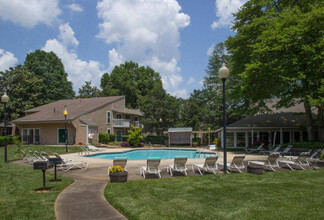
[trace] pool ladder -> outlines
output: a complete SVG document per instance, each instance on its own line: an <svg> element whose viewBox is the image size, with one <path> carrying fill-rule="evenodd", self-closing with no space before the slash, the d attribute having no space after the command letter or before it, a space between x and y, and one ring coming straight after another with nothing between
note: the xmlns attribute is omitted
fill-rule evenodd
<svg viewBox="0 0 324 220"><path fill-rule="evenodd" d="M200 156L203 150L205 150L208 146L208 145L206 146L202 149L200 150L197 156L199 159L200 157Z"/></svg>

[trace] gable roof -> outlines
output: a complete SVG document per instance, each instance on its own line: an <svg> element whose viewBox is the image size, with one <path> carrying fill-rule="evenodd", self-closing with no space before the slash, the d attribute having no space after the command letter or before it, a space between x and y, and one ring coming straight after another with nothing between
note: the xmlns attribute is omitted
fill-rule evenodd
<svg viewBox="0 0 324 220"><path fill-rule="evenodd" d="M89 113L110 104L125 98L124 96L112 96L108 97L88 98L74 99L60 100L34 108L24 111L27 113L33 113L17 119L13 121L14 123L31 122L51 122L62 121L65 119L63 113L65 108L68 112L67 119L69 120L73 120L81 116Z"/></svg>
<svg viewBox="0 0 324 220"><path fill-rule="evenodd" d="M134 115L143 116L143 113L138 109L131 109L125 108L124 110L120 109L114 109L112 110L118 113L130 114Z"/></svg>
<svg viewBox="0 0 324 220"><path fill-rule="evenodd" d="M228 128L241 127L277 127L288 128L295 127L297 128L301 126L306 125L306 115L302 113L282 112L284 113L265 114L253 116L248 117L235 122L227 126Z"/></svg>

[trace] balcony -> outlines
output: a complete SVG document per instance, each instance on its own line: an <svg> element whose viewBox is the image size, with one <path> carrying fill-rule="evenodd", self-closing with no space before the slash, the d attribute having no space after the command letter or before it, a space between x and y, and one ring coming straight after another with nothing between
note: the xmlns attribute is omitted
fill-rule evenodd
<svg viewBox="0 0 324 220"><path fill-rule="evenodd" d="M128 119L113 119L113 126L116 127L125 128L129 128L130 126L130 120Z"/></svg>
<svg viewBox="0 0 324 220"><path fill-rule="evenodd" d="M143 124L142 124L138 121L136 121L132 122L134 123L135 128L143 128L144 127Z"/></svg>

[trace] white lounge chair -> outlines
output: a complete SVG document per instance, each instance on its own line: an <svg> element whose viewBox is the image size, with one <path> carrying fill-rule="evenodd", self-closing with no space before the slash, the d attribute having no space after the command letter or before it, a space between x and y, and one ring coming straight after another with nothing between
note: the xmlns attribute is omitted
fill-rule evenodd
<svg viewBox="0 0 324 220"><path fill-rule="evenodd" d="M103 148L99 148L94 146L90 144L86 144L86 145L90 151L105 151L105 149Z"/></svg>
<svg viewBox="0 0 324 220"><path fill-rule="evenodd" d="M216 150L216 145L210 145L209 148L211 150Z"/></svg>
<svg viewBox="0 0 324 220"><path fill-rule="evenodd" d="M264 153L268 153L270 154L275 153L279 153L282 146L283 145L277 145L277 147L272 150L262 152Z"/></svg>
<svg viewBox="0 0 324 220"><path fill-rule="evenodd" d="M316 164L320 158L322 151L322 149L317 149L317 150L313 152L310 156L306 158L306 161L311 164Z"/></svg>
<svg viewBox="0 0 324 220"><path fill-rule="evenodd" d="M147 165L145 166L141 166L140 169L140 173L145 179L145 173L154 174L158 175L160 179L161 177L161 171L159 166L161 161L161 159L159 158L148 158L147 161Z"/></svg>
<svg viewBox="0 0 324 220"><path fill-rule="evenodd" d="M291 155L291 149L294 147L292 145L288 145L281 153L280 151L281 156L287 155Z"/></svg>
<svg viewBox="0 0 324 220"><path fill-rule="evenodd" d="M265 152L266 150L262 147L266 144L262 143L258 148L254 149L255 148L250 149L246 149L244 150L248 153L252 153Z"/></svg>
<svg viewBox="0 0 324 220"><path fill-rule="evenodd" d="M280 167L284 167L286 166L292 170L294 170L292 166L296 167L297 168L301 168L299 169L305 170L305 167L308 166L309 166L309 164L306 160L309 155L310 157L310 153L308 152L303 152L295 159L291 157L285 157L289 160L281 160L278 162L284 164Z"/></svg>
<svg viewBox="0 0 324 220"><path fill-rule="evenodd" d="M75 162L70 160L66 160L62 158L56 153L53 154L58 158L62 160L62 162L61 164L57 164L57 167L62 169L63 171L67 171L73 168L78 168L84 170L86 170L88 167L89 163L85 161L79 161Z"/></svg>
<svg viewBox="0 0 324 220"><path fill-rule="evenodd" d="M186 168L187 157L176 157L178 158L174 158L174 164L171 164L167 166L167 173L170 173L172 177L173 176L173 172L175 171L184 173L187 177L187 166Z"/></svg>
<svg viewBox="0 0 324 220"><path fill-rule="evenodd" d="M125 157L120 157L118 158L114 158L113 162L113 166L119 166L123 168L125 170L123 171L127 171L126 166L127 162L127 158ZM108 167L108 174L109 176L109 171L111 167Z"/></svg>
<svg viewBox="0 0 324 220"><path fill-rule="evenodd" d="M279 168L278 157L279 159L280 154L278 153L271 153L268 157L266 161L265 162L261 161L248 161L248 165L252 164L253 166L253 164L257 165L264 166L264 168L269 168L273 171L277 171L273 168Z"/></svg>
<svg viewBox="0 0 324 220"><path fill-rule="evenodd" d="M215 174L219 171L218 166L216 162L218 158L218 156L214 157L207 157L204 164L193 164L192 167L192 171L195 172L194 168L197 168L198 172L199 170L200 175L204 175L203 174L201 170L203 170L203 172L213 172Z"/></svg>
<svg viewBox="0 0 324 220"><path fill-rule="evenodd" d="M238 156L234 156L232 161L231 163L227 163L227 166L228 170L232 171L236 170L237 171L241 173L242 173L242 169L246 168L245 167L244 163L243 162L246 156L247 155L240 155ZM230 173L228 171L226 172Z"/></svg>

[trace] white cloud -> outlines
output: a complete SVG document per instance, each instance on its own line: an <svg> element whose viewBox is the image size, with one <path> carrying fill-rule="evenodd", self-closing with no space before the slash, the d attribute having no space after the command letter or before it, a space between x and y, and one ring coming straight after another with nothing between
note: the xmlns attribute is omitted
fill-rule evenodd
<svg viewBox="0 0 324 220"><path fill-rule="evenodd" d="M207 51L207 55L210 56L212 55L214 50L215 44L212 44L208 49Z"/></svg>
<svg viewBox="0 0 324 220"><path fill-rule="evenodd" d="M202 86L204 86L204 81L205 83L204 79L203 79L199 81L199 84Z"/></svg>
<svg viewBox="0 0 324 220"><path fill-rule="evenodd" d="M192 77L190 77L187 82L186 84L189 85L193 84L195 81L196 80Z"/></svg>
<svg viewBox="0 0 324 220"><path fill-rule="evenodd" d="M78 4L73 3L69 5L68 4L68 9L69 7L72 11L77 12L82 12L83 10L82 6Z"/></svg>
<svg viewBox="0 0 324 220"><path fill-rule="evenodd" d="M101 77L105 70L102 70L102 66L99 62L91 60L89 62L85 61L79 59L76 52L67 48L71 47L75 47L79 44L77 40L74 36L74 33L71 27L67 24L64 24L59 27L60 32L58 38L60 39L49 39L46 43L42 50L47 51L47 52L52 51L61 59L63 64L64 64L65 70L68 74L68 80L72 81L75 92L83 85L85 81L92 81L93 85L99 86Z"/></svg>
<svg viewBox="0 0 324 220"><path fill-rule="evenodd" d="M0 0L0 17L2 20L9 21L13 23L27 28L31 28L39 24L52 25L56 20L57 22L57 17L62 13L58 5L58 0L30 0L26 1L22 0Z"/></svg>
<svg viewBox="0 0 324 220"><path fill-rule="evenodd" d="M213 30L220 27L230 27L232 23L233 18L232 14L236 12L240 7L248 1L249 0L216 0L215 4L216 6L216 16L218 19L218 20L213 22L211 26L211 27Z"/></svg>
<svg viewBox="0 0 324 220"><path fill-rule="evenodd" d="M162 79L164 86L168 92L172 94L178 89L179 85L183 80L180 74L180 69L177 65L180 55L179 49L180 41L180 35L179 30L189 25L190 21L190 17L186 14L180 12L181 8L177 1L173 0L158 0L154 1L150 0L121 0L117 1L111 0L102 0L97 3L98 17L103 21L99 25L99 32L97 37L105 40L106 44L113 44L118 46L109 51L109 70L113 69L114 65L118 65L123 62L130 60L137 62L141 65L148 65L161 74Z"/></svg>
<svg viewBox="0 0 324 220"><path fill-rule="evenodd" d="M5 51L2 49L0 49L0 71L4 71L9 69L9 67L13 67L18 61L18 60L13 53L9 52L10 51Z"/></svg>

